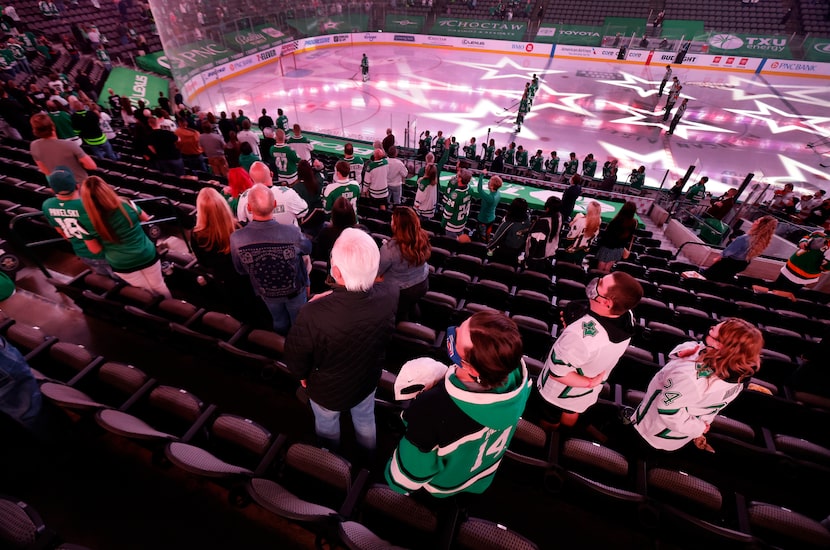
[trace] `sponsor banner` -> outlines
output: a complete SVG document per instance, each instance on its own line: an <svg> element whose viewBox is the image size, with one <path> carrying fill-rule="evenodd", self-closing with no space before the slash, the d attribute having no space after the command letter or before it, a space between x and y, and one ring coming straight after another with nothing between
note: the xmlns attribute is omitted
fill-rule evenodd
<svg viewBox="0 0 830 550"><path fill-rule="evenodd" d="M368 29L369 19L368 15L353 13L330 17L328 16L309 18L299 18L287 20L288 25L296 30L303 35L310 36L332 34L340 34L352 32L366 32Z"/></svg>
<svg viewBox="0 0 830 550"><path fill-rule="evenodd" d="M760 73L784 73L804 75L830 76L830 63L815 62L807 61L767 60L760 69Z"/></svg>
<svg viewBox="0 0 830 550"><path fill-rule="evenodd" d="M291 41L286 43L281 46L281 56L285 56L293 53L297 50L299 45L299 41Z"/></svg>
<svg viewBox="0 0 830 550"><path fill-rule="evenodd" d="M425 16L409 15L387 14L385 21L384 28L384 32L407 33L418 33L422 31L425 23Z"/></svg>
<svg viewBox="0 0 830 550"><path fill-rule="evenodd" d="M804 43L803 47L806 59L811 61L830 62L830 38L808 38Z"/></svg>
<svg viewBox="0 0 830 550"><path fill-rule="evenodd" d="M706 42L707 53L715 54L750 57L765 57L787 59L792 58L789 42L789 37L780 35L770 36L762 36L746 34L714 33L707 36L694 38Z"/></svg>
<svg viewBox="0 0 830 550"><path fill-rule="evenodd" d="M592 46L600 46L602 39L602 28L589 26L577 25L556 25L544 24L537 33L535 40L536 42Z"/></svg>
<svg viewBox="0 0 830 550"><path fill-rule="evenodd" d="M485 38L516 41L521 41L527 29L527 23L522 21L498 21L483 19L464 19L439 17L430 30L430 34L439 35L474 38Z"/></svg>
<svg viewBox="0 0 830 550"><path fill-rule="evenodd" d="M619 48L597 47L592 47L572 45L566 45L560 44L556 46L554 58L563 57L576 57L591 58L616 59L619 52Z"/></svg>
<svg viewBox="0 0 830 550"><path fill-rule="evenodd" d="M415 36L413 35L408 35L397 34L393 35L393 41L400 42L409 42L414 43L415 41Z"/></svg>
<svg viewBox="0 0 830 550"><path fill-rule="evenodd" d="M681 65L687 65L718 68L731 68L737 70L748 70L755 71L760 65L762 59L742 56L728 55L695 54L686 54ZM662 52L656 51L650 60L650 64L661 65L675 62L676 57L676 53L672 52Z"/></svg>
<svg viewBox="0 0 830 550"><path fill-rule="evenodd" d="M317 37L307 38L299 41L299 50L312 49L319 46L328 45L332 43L332 36L321 36Z"/></svg>
<svg viewBox="0 0 830 550"><path fill-rule="evenodd" d="M111 88L120 96L130 98L135 107L140 99L150 108L156 108L160 92L164 92L165 97L169 95L169 80L123 67L114 67L110 73L104 85L103 90ZM102 93L98 103L104 107L109 107L106 96Z"/></svg>
<svg viewBox="0 0 830 550"><path fill-rule="evenodd" d="M202 41L185 45L180 47L175 47L156 59L159 65L172 71L175 76L181 80L192 77L202 71L207 66L225 62L236 52L223 45L212 41Z"/></svg>
<svg viewBox="0 0 830 550"><path fill-rule="evenodd" d="M143 56L139 56L135 58L136 65L142 69L169 77L173 76L168 64L162 65L158 60L165 55L163 51L158 51Z"/></svg>
<svg viewBox="0 0 830 550"><path fill-rule="evenodd" d="M224 41L227 46L237 51L246 53L251 51L260 50L264 48L274 46L289 38L280 30L270 25L261 25L252 29L244 30L224 34Z"/></svg>
<svg viewBox="0 0 830 550"><path fill-rule="evenodd" d="M651 52L648 50L628 50L625 59L630 61L643 62L647 61Z"/></svg>

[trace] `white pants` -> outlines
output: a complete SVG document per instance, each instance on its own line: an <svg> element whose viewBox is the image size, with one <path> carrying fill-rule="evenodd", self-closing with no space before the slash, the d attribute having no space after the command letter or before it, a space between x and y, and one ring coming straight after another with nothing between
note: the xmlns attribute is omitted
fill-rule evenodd
<svg viewBox="0 0 830 550"><path fill-rule="evenodd" d="M162 295L168 298L172 297L170 292L165 283L161 269L161 260L148 267L137 271L127 273L115 271L117 275L132 286L144 288Z"/></svg>

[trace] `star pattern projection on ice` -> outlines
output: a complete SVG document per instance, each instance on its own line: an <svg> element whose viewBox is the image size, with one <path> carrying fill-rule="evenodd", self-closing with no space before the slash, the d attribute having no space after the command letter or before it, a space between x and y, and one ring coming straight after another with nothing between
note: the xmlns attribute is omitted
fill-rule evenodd
<svg viewBox="0 0 830 550"><path fill-rule="evenodd" d="M830 127L826 126L830 121L830 117L794 114L771 106L761 101L755 100L756 110L726 108L727 111L740 115L745 116L765 122L772 134L779 134L794 131L804 132L811 135L818 135L822 137L830 137ZM781 124L778 119L787 119Z"/></svg>
<svg viewBox="0 0 830 550"><path fill-rule="evenodd" d="M637 166L641 165L651 168L666 168L675 169L675 164L674 159L670 149L658 150L643 154L617 145L600 140L597 143L607 152L610 157L615 158L619 161L620 166ZM618 175L621 179L624 176L622 167ZM653 186L653 182L647 180L648 184ZM594 156L601 158L598 154Z"/></svg>
<svg viewBox="0 0 830 550"><path fill-rule="evenodd" d="M732 94L731 101L744 101L768 99L778 101L785 100L792 103L799 103L821 107L830 108L830 86L819 86L784 84L773 84L757 78L746 78L735 75L727 75L727 88ZM758 93L753 93L752 88L762 88ZM776 91L771 91L771 86Z"/></svg>
<svg viewBox="0 0 830 550"><path fill-rule="evenodd" d="M539 77L541 83L544 75L550 75L568 72L563 70L547 69L529 67L524 67L507 57L502 57L497 62L492 64L450 60L447 62L461 66L481 70L484 74L477 79L482 80L513 79L512 85L523 91L525 81L530 81L534 73Z"/></svg>
<svg viewBox="0 0 830 550"><path fill-rule="evenodd" d="M625 80L599 80L598 83L611 85L630 89L636 92L640 97L645 98L657 95L659 85L662 79L655 81L643 78L622 71L619 73ZM692 100L691 96L682 96L680 97L688 97ZM666 89L670 86L668 83Z"/></svg>
<svg viewBox="0 0 830 550"><path fill-rule="evenodd" d="M826 182L830 181L830 174L826 169L822 170L818 165L814 166L802 163L797 160L784 155L776 155L787 174L786 176L779 176L765 177L764 182L774 184L783 184L789 182L807 182L811 183Z"/></svg>
<svg viewBox="0 0 830 550"><path fill-rule="evenodd" d="M607 101L606 106L611 106L628 115L621 118L613 119L608 122L612 123L639 126L653 127L668 130L672 114L666 122L662 121L663 111L657 112L646 109L638 108L630 105ZM690 120L692 112L687 110L686 114L682 117L674 131L674 135L680 138L689 138L688 131L696 131L718 133L735 133L734 131L724 128Z"/></svg>

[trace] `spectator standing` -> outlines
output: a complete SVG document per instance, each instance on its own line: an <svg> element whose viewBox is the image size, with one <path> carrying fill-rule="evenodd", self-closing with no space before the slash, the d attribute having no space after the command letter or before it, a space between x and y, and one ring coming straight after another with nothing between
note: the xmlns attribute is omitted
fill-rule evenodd
<svg viewBox="0 0 830 550"><path fill-rule="evenodd" d="M419 216L425 219L433 219L437 203L438 189L438 171L436 165L430 164L426 166L424 175L417 181L417 189L414 201L414 207Z"/></svg>
<svg viewBox="0 0 830 550"><path fill-rule="evenodd" d="M388 157L387 160L388 165L387 172L387 184L389 195L389 204L393 206L400 204L402 195L402 189L408 175L408 170L403 162L398 157L397 147L391 145L387 152Z"/></svg>
<svg viewBox="0 0 830 550"><path fill-rule="evenodd" d="M275 134L275 144L271 149L270 153L273 158L279 180L282 184L291 185L296 181L297 175L297 164L300 159L296 153L286 142L286 136L284 131L278 129Z"/></svg>
<svg viewBox="0 0 830 550"><path fill-rule="evenodd" d="M315 420L315 432L325 447L338 451L340 444L340 414L350 410L357 443L368 459L376 449L375 394L384 364L386 344L394 326L393 321L397 303L397 289L393 285L375 284L380 255L377 245L369 235L355 228L346 228L336 241L331 253L331 275L335 283L331 291L317 296L302 309L286 340L284 362L307 390Z"/></svg>
<svg viewBox="0 0 830 550"><path fill-rule="evenodd" d="M522 340L516 324L502 313L486 311L474 314L459 326L448 328L448 353L453 364L438 381L426 380L426 388L402 414L407 430L386 467L385 480L394 491L407 494L422 489L434 497L445 498L464 492L481 493L489 487L520 419L530 392L529 375L522 359Z"/></svg>
<svg viewBox="0 0 830 550"><path fill-rule="evenodd" d="M303 135L299 124L294 124L292 134L287 138L286 142L291 149L296 153L299 159L311 162L311 155L314 149L314 148L309 139Z"/></svg>
<svg viewBox="0 0 830 550"><path fill-rule="evenodd" d="M643 288L632 276L624 272L615 272L589 282L586 288L587 301L575 300L570 302L563 313L564 329L555 343L537 381L533 399L536 413L541 417L541 425L548 429L556 429L561 424L568 427L574 426L580 414L596 403L604 381L608 379L613 369L628 346L635 332L634 317L630 310L638 304L643 295Z"/></svg>
<svg viewBox="0 0 830 550"><path fill-rule="evenodd" d="M99 118L93 111L89 111L75 96L69 96L69 103L70 107L74 112L71 117L73 127L85 144L92 149L94 155L103 158L107 158L115 161L119 160L119 156L115 153L100 126Z"/></svg>
<svg viewBox="0 0 830 550"><path fill-rule="evenodd" d="M113 189L99 177L93 176L86 179L81 186L81 199L90 222L79 220L85 230L96 240L103 249L104 255L116 275L132 286L144 288L168 298L171 294L164 281L161 269L161 263L154 244L145 234L140 222L147 221L151 218L132 202L118 197Z"/></svg>
<svg viewBox="0 0 830 550"><path fill-rule="evenodd" d="M716 416L739 395L749 380L759 369L764 341L760 331L743 319L730 318L712 327L702 342L687 342L676 347L669 353L669 361L652 379L646 392L646 397L632 414L630 420L638 434L653 448L666 451L676 451L691 441L699 448L706 449L705 435Z"/></svg>
<svg viewBox="0 0 830 550"><path fill-rule="evenodd" d="M626 248L633 241L634 233L637 227L636 212L636 203L629 201L622 206L617 214L608 225L600 237L599 244L599 249L597 253L598 269L605 272L610 272L614 263L622 259Z"/></svg>
<svg viewBox="0 0 830 550"><path fill-rule="evenodd" d="M30 151L35 162L42 173L47 176L59 167L66 167L73 173L76 182L83 181L88 177L87 170L95 170L97 167L94 160L84 152L77 140L59 140L56 134L56 126L49 115L40 113L31 117L31 128L37 139L30 144Z"/></svg>
<svg viewBox="0 0 830 550"><path fill-rule="evenodd" d="M830 237L822 231L816 231L800 240L796 251L788 260L782 268L778 277L774 283L774 287L780 290L794 292L806 285L810 285L817 282L822 273L830 270Z"/></svg>
<svg viewBox="0 0 830 550"><path fill-rule="evenodd" d="M389 157L389 152L391 147L395 145L395 137L391 128L386 128L386 134L382 142L382 147Z"/></svg>
<svg viewBox="0 0 830 550"><path fill-rule="evenodd" d="M596 201L590 201L587 206L585 214L579 213L574 217L570 224L569 231L565 239L565 255L556 258L564 261L573 263L581 266L584 258L594 241L599 231L601 223L601 205Z"/></svg>
<svg viewBox="0 0 830 550"><path fill-rule="evenodd" d="M582 188L582 177L577 174L575 174L571 179L569 187L563 192L561 199L561 212L563 223L567 223L570 219L574 209L576 202L581 194Z"/></svg>
<svg viewBox="0 0 830 550"><path fill-rule="evenodd" d="M51 189L55 192L56 196L46 199L41 207L47 221L61 236L69 241L75 254L89 267L96 273L100 275L114 278L113 271L106 259L100 246L96 243L87 244L93 237L88 231L84 229L84 225L90 226L89 218L84 209L77 186L76 178L70 168L65 166L58 166L47 178Z"/></svg>
<svg viewBox="0 0 830 550"><path fill-rule="evenodd" d="M481 203L478 218L478 236L484 243L489 242L496 217L495 211L501 199L501 195L499 190L502 186L502 180L500 176L494 175L489 179L487 189L483 189L483 179L487 174L487 170L483 170L479 175L477 190Z"/></svg>
<svg viewBox="0 0 830 550"><path fill-rule="evenodd" d="M464 234L471 205L472 196L470 184L473 175L469 170L461 168L461 161L459 164L456 175L451 179L443 196L443 207L442 226L447 234L456 238Z"/></svg>
<svg viewBox="0 0 830 550"><path fill-rule="evenodd" d="M251 146L251 150L256 154L259 160L260 142L259 138L251 129L251 121L246 119L241 124L241 130L237 134L237 138L241 143L245 142Z"/></svg>
<svg viewBox="0 0 830 550"><path fill-rule="evenodd" d="M270 189L276 202L272 210L274 220L285 225L293 225L299 227L299 220L304 218L308 212L308 205L295 190L287 186L273 186L273 174L265 163L258 161L252 164L249 174L254 184L261 184ZM241 195L237 209L237 216L240 221L249 221L253 219L252 212L248 206L249 191Z"/></svg>
<svg viewBox="0 0 830 550"><path fill-rule="evenodd" d="M432 252L427 233L422 229L418 216L410 207L400 206L394 208L391 221L392 237L381 246L378 273L385 283L389 283L399 290L399 298L396 318L396 322L408 321L419 299L427 293L429 268L427 262Z"/></svg>
<svg viewBox="0 0 830 550"><path fill-rule="evenodd" d="M207 120L202 123L201 133L199 137L199 143L207 158L207 160L213 174L224 177L227 176L229 168L227 160L224 153L224 142L219 134L214 133L211 125Z"/></svg>
<svg viewBox="0 0 830 550"><path fill-rule="evenodd" d="M262 184L255 184L249 192L246 207L251 214L252 220L249 224L233 233L230 238L231 254L237 272L248 275L255 292L265 303L272 317L274 332L286 335L302 306L306 303L308 275L302 256L311 253L311 243L303 236L298 227L279 223L272 218L276 202L270 190Z"/></svg>
<svg viewBox="0 0 830 550"><path fill-rule="evenodd" d="M771 241L778 223L776 218L772 216L764 216L754 221L748 233L740 236L733 240L723 251L720 258L702 273L707 279L718 282L734 283L736 275L747 268L752 259L762 254Z"/></svg>
<svg viewBox="0 0 830 550"><path fill-rule="evenodd" d="M175 133L160 127L158 119L151 116L148 120L149 125L152 129L149 138L148 149L154 154L157 168L161 172L178 176L182 176L185 174L184 163L181 152L178 147L179 138Z"/></svg>
<svg viewBox="0 0 830 550"><path fill-rule="evenodd" d="M203 154L203 149L200 143L201 134L190 126L186 117L181 116L177 117L178 126L175 133L178 139L175 145L179 148L185 167L191 169L206 172L207 170Z"/></svg>
<svg viewBox="0 0 830 550"><path fill-rule="evenodd" d="M349 178L351 168L348 162L344 160L341 160L336 163L332 182L325 187L323 194L324 209L326 213L332 214L335 202L342 196L351 204L354 213L357 209L357 202L360 195L360 187L356 180Z"/></svg>
<svg viewBox="0 0 830 550"><path fill-rule="evenodd" d="M264 107L261 112L262 113L258 120L258 126L262 132L267 128L273 128L274 122L272 118L267 113L267 111Z"/></svg>
<svg viewBox="0 0 830 550"><path fill-rule="evenodd" d="M524 253L531 223L528 211L528 204L526 200L521 198L516 198L510 204L502 222L496 230L488 244L488 256L491 256L493 261L513 266L517 266L523 258L519 257Z"/></svg>

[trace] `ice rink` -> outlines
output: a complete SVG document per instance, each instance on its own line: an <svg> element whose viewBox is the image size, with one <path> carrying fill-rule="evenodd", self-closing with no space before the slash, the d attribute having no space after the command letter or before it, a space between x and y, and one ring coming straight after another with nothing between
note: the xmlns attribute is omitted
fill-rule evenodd
<svg viewBox="0 0 830 550"><path fill-rule="evenodd" d="M633 169L645 164L649 184L659 186L668 170L667 187L692 164L697 166L696 174L710 176L712 192L740 183L749 171L764 183L794 182L796 186L830 188L830 172L821 166L830 164L830 79L770 76L673 66L683 86L681 97L689 99L687 112L671 137L662 115L667 96L656 97L665 65L647 66L606 61L578 61L442 49L374 45L366 47L344 46L300 54L207 88L191 102L215 111L242 109L255 121L263 107L275 118L276 108L283 108L291 123L299 122L304 129L362 140L380 139L390 126L401 144L408 125L412 147L423 130L455 137L464 146L473 136L480 145L490 136L500 148L514 141L532 153L541 148L546 158L554 149L563 160L573 151L581 159L590 152L602 163L611 156L620 159L620 180ZM516 133L515 118L522 90L534 73L540 77L540 88L520 133ZM364 51L370 60L370 81L363 83L358 65Z"/></svg>

